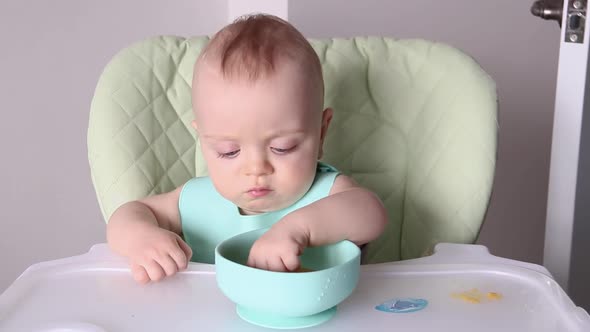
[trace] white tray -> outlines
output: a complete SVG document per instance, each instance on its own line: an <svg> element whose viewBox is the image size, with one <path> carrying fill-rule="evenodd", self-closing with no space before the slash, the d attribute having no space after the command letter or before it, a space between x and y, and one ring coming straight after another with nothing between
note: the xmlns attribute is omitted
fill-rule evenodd
<svg viewBox="0 0 590 332"><path fill-rule="evenodd" d="M441 244L436 247L434 256L401 262L362 266L359 284L351 296L339 305L335 317L324 324L305 330L314 331L411 331L561 331L590 332L590 316L583 309L576 307L543 267L491 256L484 246ZM235 306L217 288L213 265L190 263L188 270L164 281L143 286L134 282L125 261L113 255L104 243L92 247L88 254L30 266L0 297L0 331L78 332L161 331L271 331L250 324L240 319L235 312ZM423 310L403 313L392 313L375 310L376 306L390 299L418 298L427 300L428 304ZM484 295L480 304L466 301L465 294L473 294L473 289ZM485 296L490 291L501 295L501 299L491 299Z"/></svg>

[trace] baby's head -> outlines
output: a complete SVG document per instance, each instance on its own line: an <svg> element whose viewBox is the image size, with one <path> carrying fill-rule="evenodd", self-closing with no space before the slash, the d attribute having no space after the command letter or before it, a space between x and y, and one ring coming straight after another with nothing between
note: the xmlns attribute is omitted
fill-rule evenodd
<svg viewBox="0 0 590 332"><path fill-rule="evenodd" d="M290 24L276 17L265 15L255 15L241 18L221 30L213 37L196 62L193 80L193 104L195 119L193 125L200 137L203 155L207 163L209 174L218 192L241 208L244 213L251 214L278 210L291 205L305 194L314 180L317 160L321 157L323 143L332 115L332 109L323 110L323 80L319 59L307 40Z"/></svg>

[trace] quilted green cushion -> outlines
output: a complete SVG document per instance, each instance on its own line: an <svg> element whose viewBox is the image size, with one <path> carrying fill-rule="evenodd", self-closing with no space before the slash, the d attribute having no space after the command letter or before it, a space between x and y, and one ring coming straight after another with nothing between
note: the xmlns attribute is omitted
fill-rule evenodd
<svg viewBox="0 0 590 332"><path fill-rule="evenodd" d="M326 142L324 161L332 164L378 194L386 205L390 222L386 232L368 246L363 259L372 263L420 257L438 242L472 243L476 239L488 205L496 160L497 110L495 84L473 59L447 45L421 40L399 40L372 38L310 40L322 63L326 88L325 105L334 108L335 113ZM198 139L189 124L192 119L190 93L193 63L209 38L156 37L130 46L115 56L101 75L91 107L88 135L89 162L93 181L105 221L116 208L125 202L148 195L169 191L183 184L191 177L204 175L207 171L199 151Z"/></svg>

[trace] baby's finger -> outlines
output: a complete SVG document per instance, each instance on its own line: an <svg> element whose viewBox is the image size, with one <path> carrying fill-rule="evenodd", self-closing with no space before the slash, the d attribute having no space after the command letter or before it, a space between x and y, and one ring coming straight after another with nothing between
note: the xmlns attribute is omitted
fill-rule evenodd
<svg viewBox="0 0 590 332"><path fill-rule="evenodd" d="M192 250L190 246L184 241L179 237L177 239L177 243L179 247L183 252L185 255L185 260L184 258L185 263L184 265L180 265L180 264L178 266L183 269L186 268L192 256ZM174 259L179 263L180 263L178 260Z"/></svg>
<svg viewBox="0 0 590 332"><path fill-rule="evenodd" d="M185 252L179 247L181 246L178 246L168 254L170 255L176 265L178 270L184 269L188 266L188 261Z"/></svg>
<svg viewBox="0 0 590 332"><path fill-rule="evenodd" d="M134 279L136 281L141 284L144 284L150 281L149 277L144 267L140 265L136 264L131 264L131 272Z"/></svg>
<svg viewBox="0 0 590 332"><path fill-rule="evenodd" d="M248 266L259 269L268 269L267 264L264 258L260 256L251 254L249 257L247 264Z"/></svg>
<svg viewBox="0 0 590 332"><path fill-rule="evenodd" d="M156 261L152 260L150 262L144 265L144 267L148 275L150 280L154 281L158 281L164 278L165 274L164 270L163 269Z"/></svg>
<svg viewBox="0 0 590 332"><path fill-rule="evenodd" d="M170 276L174 274L178 271L178 267L176 263L170 255L166 254L159 258L157 262L162 268L166 276Z"/></svg>
<svg viewBox="0 0 590 332"><path fill-rule="evenodd" d="M284 272L289 270L287 268L284 264L280 256L275 256L277 257L273 257L268 260L268 270L280 272Z"/></svg>
<svg viewBox="0 0 590 332"><path fill-rule="evenodd" d="M298 256L294 255L287 255L289 256L285 256L281 257L282 262L285 267L287 271L293 271L297 270L300 266L300 261Z"/></svg>
<svg viewBox="0 0 590 332"><path fill-rule="evenodd" d="M247 266L253 267L256 268L256 263L257 263L254 255L250 254L247 261Z"/></svg>
<svg viewBox="0 0 590 332"><path fill-rule="evenodd" d="M267 259L262 259L258 264L257 268L266 270L270 270L270 265Z"/></svg>

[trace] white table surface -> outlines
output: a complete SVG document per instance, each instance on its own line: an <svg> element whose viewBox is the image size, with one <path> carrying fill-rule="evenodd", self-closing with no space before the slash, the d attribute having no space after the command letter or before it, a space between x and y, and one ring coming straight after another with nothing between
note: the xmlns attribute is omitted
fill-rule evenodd
<svg viewBox="0 0 590 332"><path fill-rule="evenodd" d="M590 332L590 317L587 312L576 306L542 266L491 256L485 247L476 245L438 244L434 255L414 260L362 266L358 285L352 295L339 305L335 316L324 324L303 330L316 331L428 331L560 331ZM246 322L237 316L234 304L217 289L214 265L191 263L187 270L161 282L144 285L134 283L126 262L111 252L105 244L99 244L83 255L32 265L0 297L0 331L76 332L161 331L273 331ZM389 313L376 310L376 306L390 299L419 298L429 301L425 309L410 313ZM482 293L493 292L503 295L501 299L470 303L456 296L474 289Z"/></svg>

